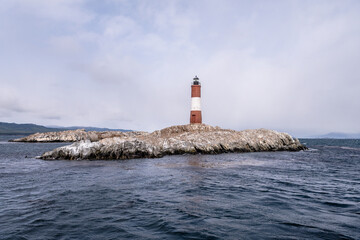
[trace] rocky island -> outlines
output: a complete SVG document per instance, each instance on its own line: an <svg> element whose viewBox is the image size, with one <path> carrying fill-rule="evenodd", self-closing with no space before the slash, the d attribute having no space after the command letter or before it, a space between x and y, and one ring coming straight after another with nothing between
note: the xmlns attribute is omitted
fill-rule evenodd
<svg viewBox="0 0 360 240"><path fill-rule="evenodd" d="M300 143L298 139L292 138L289 134L263 129L249 130L239 131L224 129L203 124L190 124L184 125L174 126L155 131L151 133L143 132L118 132L111 136L107 137L74 137L82 141L66 146L57 148L43 154L39 158L48 160L63 159L75 160L86 159L97 159L101 160L143 158L158 158L167 155L190 154L215 154L231 152L247 152L270 151L298 151L307 149Z"/></svg>
<svg viewBox="0 0 360 240"><path fill-rule="evenodd" d="M92 142L102 140L100 139L116 137L135 136L139 134L143 134L143 132L137 132L133 131L129 132L113 131L106 131L102 132L92 131L85 131L85 129L78 129L76 130L72 130L52 132L37 133L21 138L10 140L8 141L13 142L77 142L83 140L88 140Z"/></svg>

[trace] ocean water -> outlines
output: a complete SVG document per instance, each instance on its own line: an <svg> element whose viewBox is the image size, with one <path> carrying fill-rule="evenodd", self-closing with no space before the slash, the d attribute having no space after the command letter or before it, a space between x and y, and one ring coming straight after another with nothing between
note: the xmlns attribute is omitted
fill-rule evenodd
<svg viewBox="0 0 360 240"><path fill-rule="evenodd" d="M5 141L13 136L0 136L0 239L179 239L360 239L360 140L301 139L311 150L298 152L273 152L211 155L192 155L170 156L159 159L141 159L117 161L45 161L33 158L45 151L64 145L60 143L9 143Z"/></svg>

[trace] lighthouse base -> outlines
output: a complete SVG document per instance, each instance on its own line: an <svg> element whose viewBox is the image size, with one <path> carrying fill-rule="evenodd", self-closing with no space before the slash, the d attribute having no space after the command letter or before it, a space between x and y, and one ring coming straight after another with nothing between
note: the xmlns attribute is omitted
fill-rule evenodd
<svg viewBox="0 0 360 240"><path fill-rule="evenodd" d="M191 111L190 118L190 124L201 123L202 123L202 118L201 111Z"/></svg>

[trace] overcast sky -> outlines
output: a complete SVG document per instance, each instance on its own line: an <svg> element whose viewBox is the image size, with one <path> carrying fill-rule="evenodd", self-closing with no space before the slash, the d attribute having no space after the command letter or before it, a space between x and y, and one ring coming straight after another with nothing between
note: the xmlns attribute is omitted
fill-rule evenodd
<svg viewBox="0 0 360 240"><path fill-rule="evenodd" d="M188 124L190 116L190 85L194 76L198 75L202 84L202 111L204 123L239 130L253 128L268 128L288 132L301 137L336 131L343 132L360 132L360 1L333 0L299 1L181 0L177 1L165 0L138 1L134 0L2 0L0 6L0 121L49 125L71 126L76 125L131 129L151 131L172 125Z"/></svg>

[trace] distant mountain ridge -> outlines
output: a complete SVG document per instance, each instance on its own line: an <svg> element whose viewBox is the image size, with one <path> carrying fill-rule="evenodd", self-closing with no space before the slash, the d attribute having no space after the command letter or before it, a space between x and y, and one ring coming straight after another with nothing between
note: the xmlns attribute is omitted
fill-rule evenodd
<svg viewBox="0 0 360 240"><path fill-rule="evenodd" d="M354 134L346 133L336 132L332 132L330 133L318 136L316 137L319 138L326 138L343 139L359 139L360 137L360 133Z"/></svg>
<svg viewBox="0 0 360 240"><path fill-rule="evenodd" d="M0 135L24 135L31 134L39 132L53 132L69 130L81 129L85 129L87 131L119 131L126 132L131 131L133 130L119 129L110 129L106 128L88 127L77 126L67 127L45 127L45 126L28 123L29 124L20 124L14 123L0 122Z"/></svg>

